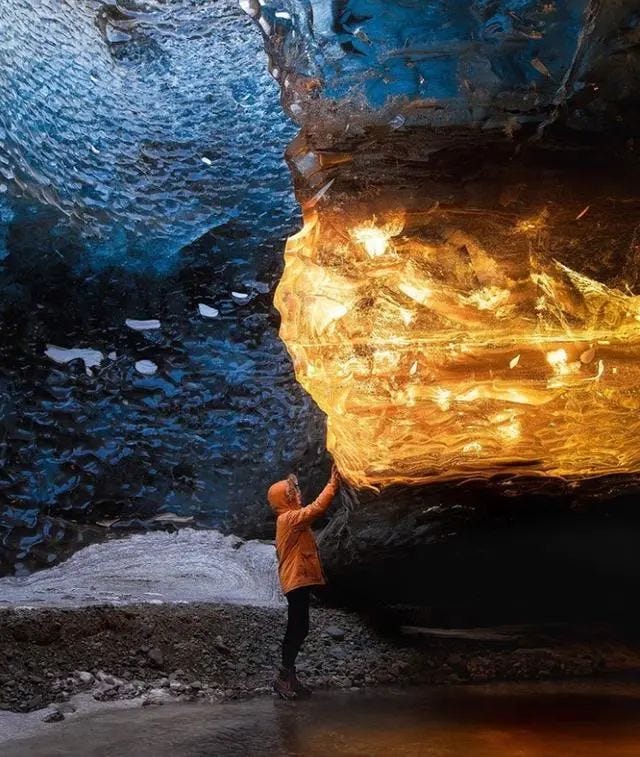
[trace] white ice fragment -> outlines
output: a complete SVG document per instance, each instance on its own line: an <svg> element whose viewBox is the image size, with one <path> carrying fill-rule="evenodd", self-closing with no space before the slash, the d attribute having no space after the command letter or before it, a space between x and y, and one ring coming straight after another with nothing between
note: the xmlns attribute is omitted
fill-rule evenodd
<svg viewBox="0 0 640 757"><path fill-rule="evenodd" d="M135 369L140 373L144 375L151 375L155 374L159 367L153 362L149 360L140 360L135 363Z"/></svg>
<svg viewBox="0 0 640 757"><path fill-rule="evenodd" d="M235 536L223 536L220 532L180 528L177 533L155 532L134 534L125 538L96 543L74 553L70 560L54 567L21 576L0 578L0 595L4 606L14 607L28 605L74 607L105 603L107 597L119 597L119 604L135 604L153 599L171 602L206 602L281 607L284 601L277 582L276 557L273 545L257 541L241 542Z"/></svg>
<svg viewBox="0 0 640 757"><path fill-rule="evenodd" d="M251 0L240 0L239 4L242 10L250 16L254 17L259 14L259 9L252 4Z"/></svg>
<svg viewBox="0 0 640 757"><path fill-rule="evenodd" d="M402 114L398 114L393 118L389 122L390 127L394 130L400 129L406 123L406 119Z"/></svg>
<svg viewBox="0 0 640 757"><path fill-rule="evenodd" d="M90 143L88 145L90 149L93 153L97 155L100 154L100 150Z"/></svg>
<svg viewBox="0 0 640 757"><path fill-rule="evenodd" d="M212 165L212 160L207 157L203 156L202 155L201 160L205 165L210 166Z"/></svg>
<svg viewBox="0 0 640 757"><path fill-rule="evenodd" d="M276 18L280 18L288 20L291 20L291 16L289 12L285 11L278 11L274 14Z"/></svg>
<svg viewBox="0 0 640 757"><path fill-rule="evenodd" d="M216 318L219 314L219 310L215 308L209 306L203 303L199 303L198 308L199 314L207 318Z"/></svg>
<svg viewBox="0 0 640 757"><path fill-rule="evenodd" d="M249 294L241 292L233 291L232 290L231 295L234 299L241 301L245 301L249 296Z"/></svg>
<svg viewBox="0 0 640 757"><path fill-rule="evenodd" d="M76 359L82 359L86 369L93 367L99 367L103 359L103 354L99 351L88 348L64 348L53 345L48 345L45 351L45 355L58 364L66 364Z"/></svg>
<svg viewBox="0 0 640 757"><path fill-rule="evenodd" d="M111 360L116 360L117 356L116 352L112 351L113 352L109 352L107 357Z"/></svg>
<svg viewBox="0 0 640 757"><path fill-rule="evenodd" d="M303 175L308 176L315 172L319 167L319 160L317 154L310 150L308 152L304 153L293 159L293 161L298 169Z"/></svg>
<svg viewBox="0 0 640 757"><path fill-rule="evenodd" d="M328 182L305 203L307 207L311 207L315 206L320 199L324 196L331 187L335 180L335 178Z"/></svg>
<svg viewBox="0 0 640 757"><path fill-rule="evenodd" d="M142 331L159 329L161 325L159 320L155 319L142 320L132 319L126 319L125 323L127 327L137 331Z"/></svg>
<svg viewBox="0 0 640 757"><path fill-rule="evenodd" d="M111 44L115 44L127 42L132 39L131 35L108 24L107 23L105 30L105 34L107 41Z"/></svg>
<svg viewBox="0 0 640 757"><path fill-rule="evenodd" d="M514 369L519 363L520 359L520 353L510 360L509 365L510 369Z"/></svg>

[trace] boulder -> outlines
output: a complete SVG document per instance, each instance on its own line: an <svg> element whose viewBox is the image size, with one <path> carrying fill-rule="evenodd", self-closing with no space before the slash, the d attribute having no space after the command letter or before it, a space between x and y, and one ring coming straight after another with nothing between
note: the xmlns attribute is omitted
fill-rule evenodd
<svg viewBox="0 0 640 757"><path fill-rule="evenodd" d="M640 565L636 559L640 530L640 512L637 507L637 483L608 477L577 485L555 480L515 480L473 481L417 487L393 487L378 493L341 487L338 510L320 535L319 546L328 581L328 601L364 607L409 605L420 609L431 625L508 623L544 619L608 619L636 612L629 601L640 578Z"/></svg>

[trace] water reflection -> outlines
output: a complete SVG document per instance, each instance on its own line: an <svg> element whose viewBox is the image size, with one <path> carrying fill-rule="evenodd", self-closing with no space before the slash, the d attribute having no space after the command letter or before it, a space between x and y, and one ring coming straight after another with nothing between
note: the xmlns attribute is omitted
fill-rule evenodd
<svg viewBox="0 0 640 757"><path fill-rule="evenodd" d="M391 690L373 692L317 693L310 702L294 704L265 699L216 707L178 706L114 712L70 722L47 731L46 739L36 738L5 749L5 757L56 755L93 755L129 753L159 757L166 755L280 755L284 757L338 755L387 755L441 757L451 755L540 757L572 754L587 757L635 755L640 754L640 686L636 683L570 683L514 684L429 689Z"/></svg>

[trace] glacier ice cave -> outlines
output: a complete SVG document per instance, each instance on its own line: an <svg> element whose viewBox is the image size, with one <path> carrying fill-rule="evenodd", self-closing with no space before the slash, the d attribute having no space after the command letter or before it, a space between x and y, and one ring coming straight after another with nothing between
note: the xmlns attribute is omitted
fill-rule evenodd
<svg viewBox="0 0 640 757"><path fill-rule="evenodd" d="M313 488L326 468L325 443L350 485L346 510L380 506L377 491L392 488L397 503L428 500L449 483L466 497L479 486L496 486L497 496L583 491L601 501L634 492L640 463L640 278L640 162L640 9L636 0L461 0L426 3L415 0L169 0L4 0L0 12L0 299L3 335L0 351L0 518L5 572L45 564L97 534L104 524L147 525L166 512L208 526L261 507L265 478L300 467ZM413 534L425 525L408 520Z"/></svg>

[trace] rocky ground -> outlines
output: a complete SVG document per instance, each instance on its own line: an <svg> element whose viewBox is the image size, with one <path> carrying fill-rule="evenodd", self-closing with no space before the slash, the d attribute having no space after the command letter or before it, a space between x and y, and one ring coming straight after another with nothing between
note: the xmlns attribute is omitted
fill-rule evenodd
<svg viewBox="0 0 640 757"><path fill-rule="evenodd" d="M0 708L22 713L50 706L42 716L56 721L75 708L70 700L82 691L101 701L142 698L143 703L156 704L178 700L225 701L269 692L277 663L284 622L283 609L194 603L181 605L94 606L71 609L0 609ZM300 660L301 677L316 688L358 688L389 684L482 682L497 679L546 679L640 670L640 647L620 638L609 629L519 628L449 632L398 625L387 617L373 621L351 612L320 607L312 609L312 631Z"/></svg>

